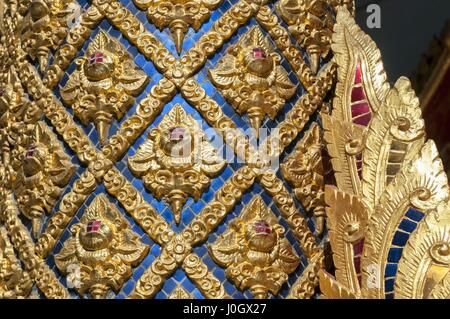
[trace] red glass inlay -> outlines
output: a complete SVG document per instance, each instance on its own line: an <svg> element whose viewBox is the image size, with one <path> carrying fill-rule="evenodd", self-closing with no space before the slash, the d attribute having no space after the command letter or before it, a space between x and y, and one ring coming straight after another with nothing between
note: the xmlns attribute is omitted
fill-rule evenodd
<svg viewBox="0 0 450 319"><path fill-rule="evenodd" d="M353 123L358 124L364 126L368 126L372 118L371 109L366 96L364 89L362 85L362 78L361 67L359 63L356 68L354 83L351 93L351 108Z"/></svg>
<svg viewBox="0 0 450 319"><path fill-rule="evenodd" d="M100 63L104 61L105 55L101 52L97 52L93 54L92 54L89 59L89 64L91 64Z"/></svg>
<svg viewBox="0 0 450 319"><path fill-rule="evenodd" d="M93 221L89 221L86 227L86 232L89 233L93 233L98 232L101 226L102 222L99 220L91 220Z"/></svg>
<svg viewBox="0 0 450 319"><path fill-rule="evenodd" d="M272 233L272 230L269 224L262 220L258 220L260 221L256 221L254 225L255 232L258 234L268 234Z"/></svg>
<svg viewBox="0 0 450 319"><path fill-rule="evenodd" d="M253 57L256 59L265 59L267 56L265 52L262 48L253 48Z"/></svg>
<svg viewBox="0 0 450 319"><path fill-rule="evenodd" d="M364 243L364 239L360 240L360 241L353 245L354 259L353 257L354 266L357 276L358 279L361 285L362 274L361 273L361 256L363 251Z"/></svg>
<svg viewBox="0 0 450 319"><path fill-rule="evenodd" d="M359 63L358 63L356 67L355 78L354 83L357 84L361 84L362 82L362 76L361 67Z"/></svg>

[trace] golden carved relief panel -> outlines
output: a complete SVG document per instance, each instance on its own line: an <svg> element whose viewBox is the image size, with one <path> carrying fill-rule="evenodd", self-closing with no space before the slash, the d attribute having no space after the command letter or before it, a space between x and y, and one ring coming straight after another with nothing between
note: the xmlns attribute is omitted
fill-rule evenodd
<svg viewBox="0 0 450 319"><path fill-rule="evenodd" d="M242 0L104 1L35 1L3 2L0 6L0 139L2 151L0 169L0 298L25 298L40 295L47 298L315 298L445 298L450 294L448 181L433 142L426 140L418 101L407 79L402 78L391 88L383 71L380 51L353 21L354 3L349 0ZM324 145L330 157L336 185L326 185ZM243 130L248 125L257 130L269 131L256 146ZM244 162L229 163L219 154L225 149ZM223 144L218 148L210 139L209 128ZM272 167L266 159L279 157L284 160Z"/></svg>

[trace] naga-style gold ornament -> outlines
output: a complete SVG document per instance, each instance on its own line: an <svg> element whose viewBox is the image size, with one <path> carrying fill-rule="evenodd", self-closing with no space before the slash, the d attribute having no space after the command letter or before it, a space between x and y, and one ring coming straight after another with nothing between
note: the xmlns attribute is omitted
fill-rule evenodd
<svg viewBox="0 0 450 319"><path fill-rule="evenodd" d="M147 15L150 21L156 25L161 31L166 28L169 28L178 53L181 53L184 38L190 26L196 31L198 31L205 21L209 19L211 12L219 6L224 0L133 0L136 5L141 9L147 11Z"/></svg>
<svg viewBox="0 0 450 319"><path fill-rule="evenodd" d="M176 104L168 114L163 118L158 126L150 132L147 139L138 149L135 155L129 158L129 168L135 175L143 178L145 187L151 191L158 200L164 199L170 204L177 224L181 221L181 211L186 201L191 196L196 202L205 190L209 187L211 179L219 174L225 166L225 161L217 155L216 151L208 141L201 127L180 105Z"/></svg>
<svg viewBox="0 0 450 319"><path fill-rule="evenodd" d="M449 185L434 142L426 139L419 101L407 78L402 77L391 87L384 72L380 53L371 39L362 32L346 9L342 7L338 12L332 47L338 67L338 78L332 115L323 114L325 137L335 173L337 188L327 186L325 194L326 211L329 222L329 236L336 270L334 276L324 271L320 272L320 285L323 296L330 298L448 298L450 294L450 228Z"/></svg>
<svg viewBox="0 0 450 319"><path fill-rule="evenodd" d="M57 49L62 43L68 33L70 24L75 17L76 9L79 6L75 0L31 0L25 16L21 22L22 26L22 48L34 59L38 59L39 67L42 72L46 69L48 63L50 51Z"/></svg>
<svg viewBox="0 0 450 319"><path fill-rule="evenodd" d="M22 270L19 260L16 257L14 253L13 247L8 237L6 229L0 226L0 299L25 298L30 294L32 286L32 281L28 273Z"/></svg>
<svg viewBox="0 0 450 319"><path fill-rule="evenodd" d="M82 123L86 126L91 120L95 123L101 144L105 144L113 117L120 119L134 102L134 97L140 93L148 82L149 78L134 62L132 57L119 42L102 31L93 39L86 52L85 56L76 60L78 68L69 78L68 82L61 90L61 96L64 101L72 106L76 115L81 119Z"/></svg>
<svg viewBox="0 0 450 319"><path fill-rule="evenodd" d="M312 211L316 219L316 230L317 234L322 234L324 226L325 211L324 194L324 171L322 161L322 147L320 129L318 125L314 124L312 128L307 132L303 138L297 145L294 151L280 166L281 171L285 179L294 186L294 193L307 211Z"/></svg>
<svg viewBox="0 0 450 319"><path fill-rule="evenodd" d="M243 35L236 45L229 48L226 55L220 60L218 66L214 69L209 70L209 76L214 84L240 115L247 114L252 127L256 130L257 137L263 118L268 115L273 121L288 99L295 95L296 87L291 81L286 70L280 65L281 57L274 49L268 39L258 27L254 27L244 35Z"/></svg>
<svg viewBox="0 0 450 319"><path fill-rule="evenodd" d="M27 147L23 152L21 157L20 170L18 174L15 189L19 209L32 223L33 234L36 238L39 233L43 217L45 213L50 213L59 197L75 172L76 166L72 164L70 158L64 151L63 147L54 134L47 126L44 122L38 122L35 127L33 134Z"/></svg>
<svg viewBox="0 0 450 319"><path fill-rule="evenodd" d="M72 236L65 242L61 251L55 255L55 262L58 268L63 274L67 275L77 290L82 295L89 293L94 298L105 298L107 293L111 289L118 293L125 280L131 276L132 267L137 266L148 253L149 247L140 242L140 238L131 230L128 222L114 205L108 201L105 195L99 194L84 213L79 222L71 227Z"/></svg>
<svg viewBox="0 0 450 319"><path fill-rule="evenodd" d="M276 217L264 203L260 196L256 196L244 209L240 216L232 221L229 227L209 248L210 254L219 265L226 268L226 275L238 288L243 290L249 288L255 298L267 298L269 292L276 295L287 280L290 273L294 272L300 263L300 259L289 242L284 236L285 230L278 222Z"/></svg>

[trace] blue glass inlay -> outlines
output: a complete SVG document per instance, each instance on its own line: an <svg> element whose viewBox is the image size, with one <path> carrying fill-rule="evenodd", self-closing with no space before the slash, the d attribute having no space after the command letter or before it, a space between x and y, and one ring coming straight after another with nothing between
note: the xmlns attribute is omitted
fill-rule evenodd
<svg viewBox="0 0 450 319"><path fill-rule="evenodd" d="M388 257L388 262L393 263L398 263L399 259L400 260L403 250L403 248L392 248L389 250Z"/></svg>
<svg viewBox="0 0 450 319"><path fill-rule="evenodd" d="M393 245L404 247L407 242L409 238L410 234L399 231L397 231L394 236L393 241L392 240Z"/></svg>
<svg viewBox="0 0 450 319"><path fill-rule="evenodd" d="M417 222L419 222L423 219L424 215L423 213L418 210L414 208L410 208L406 214L407 217Z"/></svg>
<svg viewBox="0 0 450 319"><path fill-rule="evenodd" d="M397 273L397 269L398 265L396 264L389 264L389 262L386 266L385 271L385 277L395 277L396 273Z"/></svg>
<svg viewBox="0 0 450 319"><path fill-rule="evenodd" d="M403 219L399 226L399 230L400 229L406 232L411 233L416 229L417 225L418 224L412 221L407 219Z"/></svg>
<svg viewBox="0 0 450 319"><path fill-rule="evenodd" d="M388 292L392 292L394 289L395 280L394 279L390 279L385 281L385 291Z"/></svg>

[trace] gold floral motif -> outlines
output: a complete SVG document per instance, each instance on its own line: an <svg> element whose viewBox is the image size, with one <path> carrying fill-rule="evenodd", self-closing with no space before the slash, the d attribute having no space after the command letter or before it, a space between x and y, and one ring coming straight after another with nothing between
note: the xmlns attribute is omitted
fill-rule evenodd
<svg viewBox="0 0 450 319"><path fill-rule="evenodd" d="M179 54L182 52L182 46L185 35L190 27L194 27L194 30L198 31L205 21L210 17L211 11L215 9L221 4L223 0L140 0L133 0L137 6L143 10L147 10L147 17L161 30L169 28L175 43L176 48Z"/></svg>
<svg viewBox="0 0 450 319"><path fill-rule="evenodd" d="M217 156L215 149L206 141L206 137L200 125L177 104L163 119L157 128L153 129L150 133L147 140L140 146L136 154L129 158L129 167L135 175L142 176L145 186L154 194L157 199L164 199L171 205L177 225L181 219L181 210L189 196L193 197L196 202L209 186L211 178L218 175L225 165L225 161Z"/></svg>
<svg viewBox="0 0 450 319"><path fill-rule="evenodd" d="M312 128L307 132L303 138L297 145L293 153L287 158L285 162L280 165L281 171L285 179L293 185L296 197L300 200L304 208L309 211L313 211L316 218L316 230L318 234L322 234L324 227L325 208L324 205L324 185L322 157L322 146L319 126L315 123Z"/></svg>
<svg viewBox="0 0 450 319"><path fill-rule="evenodd" d="M22 213L32 221L33 234L36 238L40 230L43 216L46 213L50 213L59 197L75 171L76 167L71 163L70 158L64 151L62 146L54 134L46 125L44 122L38 122L35 127L32 139L21 157L21 169L18 179L16 189L17 202Z"/></svg>
<svg viewBox="0 0 450 319"><path fill-rule="evenodd" d="M34 59L38 59L40 70L44 71L47 67L50 51L56 49L67 35L71 21L75 18L76 7L80 8L76 1L72 0L32 0L29 9L22 22L22 48Z"/></svg>
<svg viewBox="0 0 450 319"><path fill-rule="evenodd" d="M22 270L19 262L14 253L13 248L9 240L7 232L5 228L1 227L0 230L0 299L15 298L26 298L30 293L32 285L31 279L28 273Z"/></svg>
<svg viewBox="0 0 450 319"><path fill-rule="evenodd" d="M80 284L77 288L80 294L90 293L93 298L105 298L109 289L113 289L117 294L125 280L131 275L131 268L139 264L148 252L149 247L144 245L133 231L129 229L130 225L113 204L109 202L104 194L97 196L85 212L79 223L71 227L72 236L64 244L63 248L55 257L55 262L59 270L70 278L78 273Z"/></svg>
<svg viewBox="0 0 450 319"><path fill-rule="evenodd" d="M286 70L280 65L281 57L275 52L273 47L269 41L258 27L254 27L242 37L237 44L231 47L215 69L209 70L209 75L212 81L219 89L225 97L236 110L240 114L247 114L252 127L258 132L264 117L268 116L273 120L284 105L286 101L292 97L295 93L296 87L289 78Z"/></svg>
<svg viewBox="0 0 450 319"><path fill-rule="evenodd" d="M148 76L135 65L132 57L117 40L111 38L102 31L93 40L89 46L85 56L77 60L78 69L70 77L67 83L61 91L61 95L64 101L72 106L76 114L86 126L90 120L95 123L99 136L100 143L104 144L108 135L109 127L115 115L119 120L134 101L134 96L140 93L149 80Z"/></svg>
<svg viewBox="0 0 450 319"><path fill-rule="evenodd" d="M228 230L218 238L216 242L209 246L210 254L219 265L226 268L226 275L241 289L250 289L255 298L267 298L269 292L276 295L291 273L299 266L300 259L290 244L284 236L285 229L278 224L276 216L266 207L261 198L257 195L244 209L240 217L232 221Z"/></svg>

